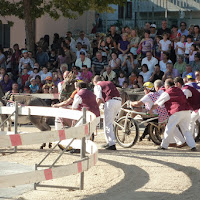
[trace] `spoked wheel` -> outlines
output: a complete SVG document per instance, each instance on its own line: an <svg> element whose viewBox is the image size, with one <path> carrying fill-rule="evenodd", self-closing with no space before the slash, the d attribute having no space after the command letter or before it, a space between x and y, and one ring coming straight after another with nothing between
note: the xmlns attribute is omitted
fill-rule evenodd
<svg viewBox="0 0 200 200"><path fill-rule="evenodd" d="M156 145L160 145L162 141L163 137L163 135L165 128L166 127L162 126L159 128L156 126L153 125L155 124L151 124L149 129L149 133L152 140Z"/></svg>
<svg viewBox="0 0 200 200"><path fill-rule="evenodd" d="M122 117L116 122L114 130L116 139L119 145L125 148L129 148L133 146L137 142L139 135L139 129L138 125L136 121L130 117L127 120L127 125L125 130L124 130L126 119L126 117Z"/></svg>
<svg viewBox="0 0 200 200"><path fill-rule="evenodd" d="M194 138L196 142L199 142L200 138L200 124L198 120L196 121L194 127L195 125L194 130Z"/></svg>

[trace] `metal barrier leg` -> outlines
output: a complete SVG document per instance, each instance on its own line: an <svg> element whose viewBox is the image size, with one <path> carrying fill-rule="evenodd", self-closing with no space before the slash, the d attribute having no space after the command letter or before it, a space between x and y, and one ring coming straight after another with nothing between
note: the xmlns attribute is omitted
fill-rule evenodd
<svg viewBox="0 0 200 200"><path fill-rule="evenodd" d="M81 158L82 160L85 156L86 148L85 137L81 139ZM80 177L80 190L83 190L84 188L84 172L81 172ZM86 124L86 108L83 108L83 124Z"/></svg>
<svg viewBox="0 0 200 200"><path fill-rule="evenodd" d="M18 102L15 102L15 113L14 117L15 115L14 124L14 134L17 134L17 130L18 118ZM17 150L17 147L14 147L14 151L16 154Z"/></svg>

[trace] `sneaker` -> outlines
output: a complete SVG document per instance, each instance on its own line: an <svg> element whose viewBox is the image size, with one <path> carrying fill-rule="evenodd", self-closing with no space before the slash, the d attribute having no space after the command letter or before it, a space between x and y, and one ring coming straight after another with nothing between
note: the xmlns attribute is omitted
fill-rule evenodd
<svg viewBox="0 0 200 200"><path fill-rule="evenodd" d="M156 149L159 150L167 150L167 149L161 146L160 146Z"/></svg>
<svg viewBox="0 0 200 200"><path fill-rule="evenodd" d="M194 146L192 149L191 147L191 151L196 152L197 150L196 146L195 148Z"/></svg>
<svg viewBox="0 0 200 200"><path fill-rule="evenodd" d="M108 142L107 144L104 144L100 147L105 148L109 147L109 146Z"/></svg>
<svg viewBox="0 0 200 200"><path fill-rule="evenodd" d="M108 150L117 150L115 145L111 145L113 146L109 146L104 149Z"/></svg>

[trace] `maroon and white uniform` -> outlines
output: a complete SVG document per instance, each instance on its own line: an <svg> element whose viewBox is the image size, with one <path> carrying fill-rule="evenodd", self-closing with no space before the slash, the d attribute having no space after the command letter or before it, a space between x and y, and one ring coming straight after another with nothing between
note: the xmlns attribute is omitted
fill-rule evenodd
<svg viewBox="0 0 200 200"><path fill-rule="evenodd" d="M190 148L192 148L196 146L192 135L190 131L189 130L189 125L191 116L188 103L187 102L186 98L182 90L176 87L171 87L165 91L159 98L156 102L156 104L160 106L164 105L167 110L169 115L169 119L164 133L164 137L162 142L161 145L162 147L167 148L173 136L177 125L179 125L180 128L184 136L185 136L186 142Z"/></svg>
<svg viewBox="0 0 200 200"><path fill-rule="evenodd" d="M117 114L120 110L121 106L121 98L119 93L117 89L113 83L109 81L99 81L96 86L95 84L94 90L94 94L95 94L97 99L102 99L104 103L104 132L106 140L109 145L110 146L115 145L115 137L113 129L113 126L114 120Z"/></svg>
<svg viewBox="0 0 200 200"><path fill-rule="evenodd" d="M90 111L96 115L96 117L99 117L100 115L100 113L98 105L96 101L96 97L90 90L86 89L82 89L75 95L73 105L72 103L72 108L75 109L82 110L83 106L84 108L85 106L86 110Z"/></svg>
<svg viewBox="0 0 200 200"><path fill-rule="evenodd" d="M191 116L191 120L189 125L189 129L193 135L194 137L194 128L195 122L199 119L200 115L200 101L199 103L200 97L200 92L195 88L194 88L192 84L189 85L187 84L183 86L182 89L187 99L187 101L190 107L191 112L192 110Z"/></svg>

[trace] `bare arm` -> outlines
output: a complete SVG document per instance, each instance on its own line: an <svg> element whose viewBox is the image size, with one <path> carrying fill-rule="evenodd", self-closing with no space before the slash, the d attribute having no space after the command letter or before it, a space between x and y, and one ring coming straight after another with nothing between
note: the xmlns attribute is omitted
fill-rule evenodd
<svg viewBox="0 0 200 200"><path fill-rule="evenodd" d="M131 106L134 107L140 107L145 104L141 101L133 101L135 102L131 102Z"/></svg>
<svg viewBox="0 0 200 200"><path fill-rule="evenodd" d="M99 98L98 97L97 102L97 103L99 107L102 102L103 104L103 100Z"/></svg>

